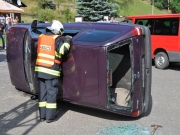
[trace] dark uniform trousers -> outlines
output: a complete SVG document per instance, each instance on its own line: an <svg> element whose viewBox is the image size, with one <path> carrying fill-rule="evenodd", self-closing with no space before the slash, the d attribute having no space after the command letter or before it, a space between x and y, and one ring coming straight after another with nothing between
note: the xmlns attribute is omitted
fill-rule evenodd
<svg viewBox="0 0 180 135"><path fill-rule="evenodd" d="M53 79L46 79L38 78L39 88L39 106L40 118L43 119L50 120L54 119L56 115L57 105L56 103L58 91L58 80L57 78Z"/></svg>

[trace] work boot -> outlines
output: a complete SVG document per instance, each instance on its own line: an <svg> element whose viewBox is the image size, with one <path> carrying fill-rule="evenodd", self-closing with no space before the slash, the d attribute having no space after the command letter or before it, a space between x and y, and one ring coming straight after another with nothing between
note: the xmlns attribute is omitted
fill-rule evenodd
<svg viewBox="0 0 180 135"><path fill-rule="evenodd" d="M41 122L45 121L45 118L41 118L40 121Z"/></svg>
<svg viewBox="0 0 180 135"><path fill-rule="evenodd" d="M57 121L59 119L54 119L50 120L46 120L47 123L49 123Z"/></svg>
<svg viewBox="0 0 180 135"><path fill-rule="evenodd" d="M58 119L57 114L54 119L46 120L47 123L49 123L57 121Z"/></svg>
<svg viewBox="0 0 180 135"><path fill-rule="evenodd" d="M38 99L38 95L33 95L32 97L31 95L31 100L35 100Z"/></svg>

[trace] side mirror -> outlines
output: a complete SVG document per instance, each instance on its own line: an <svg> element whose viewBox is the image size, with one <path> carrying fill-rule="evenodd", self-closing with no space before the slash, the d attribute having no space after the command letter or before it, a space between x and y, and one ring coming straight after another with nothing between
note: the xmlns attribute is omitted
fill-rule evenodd
<svg viewBox="0 0 180 135"><path fill-rule="evenodd" d="M31 29L35 29L37 26L37 22L39 21L35 20L31 23Z"/></svg>

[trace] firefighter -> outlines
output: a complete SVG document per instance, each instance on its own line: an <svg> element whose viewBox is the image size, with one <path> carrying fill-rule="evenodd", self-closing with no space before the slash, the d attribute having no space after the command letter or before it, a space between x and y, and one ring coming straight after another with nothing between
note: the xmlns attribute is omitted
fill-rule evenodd
<svg viewBox="0 0 180 135"><path fill-rule="evenodd" d="M45 34L41 34L38 38L37 52L37 56L35 70L36 77L38 78L39 92L38 99L39 97L39 104L40 120L41 122L46 120L47 124L48 123L55 121L56 115L57 104L56 102L58 91L58 87L59 83L58 81L60 77L61 73L61 67L62 57L68 55L70 48L70 44L72 37L68 36L62 36L64 30L63 26L59 21L55 20L54 20L51 26L46 28L46 32Z"/></svg>

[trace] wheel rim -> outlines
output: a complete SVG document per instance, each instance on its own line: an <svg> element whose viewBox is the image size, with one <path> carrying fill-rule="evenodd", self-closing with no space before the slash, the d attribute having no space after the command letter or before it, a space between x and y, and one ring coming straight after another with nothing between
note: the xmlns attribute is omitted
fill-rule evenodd
<svg viewBox="0 0 180 135"><path fill-rule="evenodd" d="M165 58L161 55L157 58L157 63L159 66L163 66L165 62Z"/></svg>

